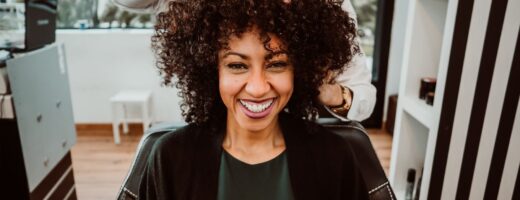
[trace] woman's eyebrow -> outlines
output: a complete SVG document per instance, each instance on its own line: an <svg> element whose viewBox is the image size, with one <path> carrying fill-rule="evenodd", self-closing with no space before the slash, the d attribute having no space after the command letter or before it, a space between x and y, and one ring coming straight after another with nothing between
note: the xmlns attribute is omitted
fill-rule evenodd
<svg viewBox="0 0 520 200"><path fill-rule="evenodd" d="M265 56L265 59L268 60L269 60L276 56L283 54L287 54L287 51L279 50L281 51L275 51L270 53Z"/></svg>
<svg viewBox="0 0 520 200"><path fill-rule="evenodd" d="M250 58L246 55L235 52L229 51L227 51L223 56L222 58L226 58L228 56L233 55L241 57L243 59L247 60Z"/></svg>

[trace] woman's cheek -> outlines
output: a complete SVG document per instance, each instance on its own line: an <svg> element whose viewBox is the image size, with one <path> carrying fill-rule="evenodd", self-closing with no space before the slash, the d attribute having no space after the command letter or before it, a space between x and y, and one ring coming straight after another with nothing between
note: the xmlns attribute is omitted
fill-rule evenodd
<svg viewBox="0 0 520 200"><path fill-rule="evenodd" d="M227 74L227 75L222 74L219 78L219 88L221 95L223 99L228 99L232 100L234 98L239 94L242 82L239 78L232 75Z"/></svg>
<svg viewBox="0 0 520 200"><path fill-rule="evenodd" d="M272 77L272 85L276 91L280 96L284 102L281 102L285 104L291 96L294 88L294 82L293 84L294 79L292 73L284 73L276 76Z"/></svg>

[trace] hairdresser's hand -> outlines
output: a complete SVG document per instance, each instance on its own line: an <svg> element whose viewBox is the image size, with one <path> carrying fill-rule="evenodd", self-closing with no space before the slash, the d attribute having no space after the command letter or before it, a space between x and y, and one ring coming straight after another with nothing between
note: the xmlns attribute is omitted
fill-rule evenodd
<svg viewBox="0 0 520 200"><path fill-rule="evenodd" d="M319 89L320 93L318 98L321 104L331 107L334 107L342 105L343 101L342 90L341 92L341 87L339 84L335 83L331 84L326 83L319 87Z"/></svg>
<svg viewBox="0 0 520 200"><path fill-rule="evenodd" d="M325 82L321 85L319 89L320 93L318 97L319 100L321 104L331 107L339 106L342 105L343 101L343 97L341 87L341 85L337 83L333 80L333 76L330 73L327 77ZM352 100L352 96L350 92L350 90L346 89L348 95L347 95L350 100Z"/></svg>

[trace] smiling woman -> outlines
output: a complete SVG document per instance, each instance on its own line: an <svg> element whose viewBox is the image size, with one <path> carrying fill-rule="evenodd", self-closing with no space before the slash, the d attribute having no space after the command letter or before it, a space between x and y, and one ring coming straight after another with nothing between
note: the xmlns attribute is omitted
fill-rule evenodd
<svg viewBox="0 0 520 200"><path fill-rule="evenodd" d="M328 74L338 74L344 71L344 66L359 49L354 41L355 26L351 18L340 8L341 2L316 0L283 2L268 0L217 0L213 1L193 0L169 3L169 10L160 14L153 39L153 46L158 56L158 66L164 77L164 84L170 84L174 75L178 80L174 85L181 90L183 115L189 125L176 131L161 136L154 145L139 187L139 199L367 199L368 192L356 164L351 147L345 140L312 122L317 113L319 88Z"/></svg>

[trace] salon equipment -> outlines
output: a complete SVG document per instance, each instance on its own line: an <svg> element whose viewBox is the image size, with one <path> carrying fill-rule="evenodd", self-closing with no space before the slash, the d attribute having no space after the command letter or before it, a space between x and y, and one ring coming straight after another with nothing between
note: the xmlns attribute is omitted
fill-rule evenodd
<svg viewBox="0 0 520 200"><path fill-rule="evenodd" d="M0 30L0 49L5 49L11 51L25 51L34 50L53 43L56 37L55 34L57 7L57 0L25 0L24 3L18 3L14 1L10 1L9 3L0 3L0 17L10 18L6 21L11 23L5 25L4 29Z"/></svg>
<svg viewBox="0 0 520 200"><path fill-rule="evenodd" d="M76 143L76 136L66 64L63 54L63 46L54 44L31 52L14 56L6 62L9 81L15 113L15 119L0 119L1 135L0 145L2 157L1 171L8 172L8 177L0 177L4 182L8 182L7 186L3 188L9 196L1 199L76 199L70 152L71 147ZM4 159L10 163L4 165Z"/></svg>

